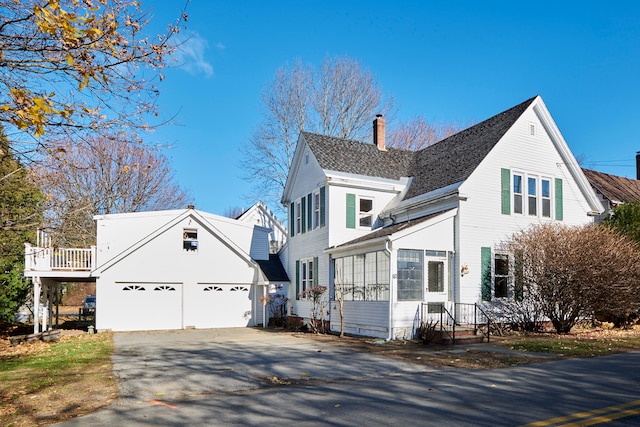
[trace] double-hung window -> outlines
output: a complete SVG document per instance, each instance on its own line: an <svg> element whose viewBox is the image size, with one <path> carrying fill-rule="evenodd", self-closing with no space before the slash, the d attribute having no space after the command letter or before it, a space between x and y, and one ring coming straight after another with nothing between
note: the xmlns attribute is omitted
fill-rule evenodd
<svg viewBox="0 0 640 427"><path fill-rule="evenodd" d="M299 201L295 203L296 215L296 234L302 233L301 232L301 221L302 215L301 202Z"/></svg>
<svg viewBox="0 0 640 427"><path fill-rule="evenodd" d="M317 266L314 264L317 262L317 258L308 258L306 259L302 259L296 262L297 298L306 298L308 292L314 285L315 276L317 273Z"/></svg>
<svg viewBox="0 0 640 427"><path fill-rule="evenodd" d="M198 238L197 229L185 228L183 231L183 249L187 251L198 251Z"/></svg>
<svg viewBox="0 0 640 427"><path fill-rule="evenodd" d="M358 227L370 229L373 225L374 221L373 213L375 209L373 205L374 201L372 197L363 197L348 193L346 196L346 228L354 229Z"/></svg>
<svg viewBox="0 0 640 427"><path fill-rule="evenodd" d="M359 223L360 227L372 227L373 209L373 200L368 198L359 198Z"/></svg>
<svg viewBox="0 0 640 427"><path fill-rule="evenodd" d="M320 193L318 192L313 194L313 229L319 227L320 223Z"/></svg>
<svg viewBox="0 0 640 427"><path fill-rule="evenodd" d="M513 212L516 214L523 214L523 176L519 174L513 174L513 197L514 203Z"/></svg>
<svg viewBox="0 0 640 427"><path fill-rule="evenodd" d="M527 194L528 214L531 216L537 216L537 204L538 198L537 193L538 195L537 184L537 178L533 177L527 177Z"/></svg>
<svg viewBox="0 0 640 427"><path fill-rule="evenodd" d="M541 181L541 202L542 206L541 213L542 217L551 218L551 199L550 184L550 180L542 178Z"/></svg>
<svg viewBox="0 0 640 427"><path fill-rule="evenodd" d="M510 279L509 255L505 254L501 254L497 253L494 258L494 294L495 298L507 298Z"/></svg>

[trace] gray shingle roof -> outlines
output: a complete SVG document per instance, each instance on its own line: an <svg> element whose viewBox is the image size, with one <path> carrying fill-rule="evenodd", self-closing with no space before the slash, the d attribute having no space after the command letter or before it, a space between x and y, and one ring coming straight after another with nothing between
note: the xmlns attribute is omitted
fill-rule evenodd
<svg viewBox="0 0 640 427"><path fill-rule="evenodd" d="M415 153L415 161L412 173L414 180L409 190L405 196L405 200L464 180L469 177L480 163L533 101L534 97L486 120Z"/></svg>
<svg viewBox="0 0 640 427"><path fill-rule="evenodd" d="M385 151L381 151L372 143L366 143L358 141L332 137L306 132L301 132L314 154L322 169L369 176L396 179L407 176L412 165L413 153L408 151L389 148Z"/></svg>
<svg viewBox="0 0 640 427"><path fill-rule="evenodd" d="M485 157L535 99L534 97L471 127L417 152L389 148L385 151L380 151L375 144L325 136L306 132L301 133L323 169L368 176L395 179L403 177L415 177L404 199L409 199L464 180L471 174Z"/></svg>

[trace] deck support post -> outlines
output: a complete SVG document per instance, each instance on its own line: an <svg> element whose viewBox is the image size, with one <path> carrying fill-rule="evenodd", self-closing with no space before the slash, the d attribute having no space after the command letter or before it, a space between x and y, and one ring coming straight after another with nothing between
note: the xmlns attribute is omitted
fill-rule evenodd
<svg viewBox="0 0 640 427"><path fill-rule="evenodd" d="M41 284L40 277L36 276L32 278L33 286L33 314L34 334L40 333L39 326L40 316L39 307Z"/></svg>

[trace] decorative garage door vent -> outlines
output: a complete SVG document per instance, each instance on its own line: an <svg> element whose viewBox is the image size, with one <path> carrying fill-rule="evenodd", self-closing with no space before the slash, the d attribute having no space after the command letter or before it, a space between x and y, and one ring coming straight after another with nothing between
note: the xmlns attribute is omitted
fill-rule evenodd
<svg viewBox="0 0 640 427"><path fill-rule="evenodd" d="M145 289L143 286L137 285L128 285L123 287L123 291L145 291Z"/></svg>
<svg viewBox="0 0 640 427"><path fill-rule="evenodd" d="M206 292L211 291L223 291L223 289L221 287L217 286L207 286L202 290Z"/></svg>

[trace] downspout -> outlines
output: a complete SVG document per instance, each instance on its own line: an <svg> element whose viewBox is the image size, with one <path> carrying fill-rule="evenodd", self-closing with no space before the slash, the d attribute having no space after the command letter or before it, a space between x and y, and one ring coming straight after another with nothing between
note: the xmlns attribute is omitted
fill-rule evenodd
<svg viewBox="0 0 640 427"><path fill-rule="evenodd" d="M387 238L385 241L384 251L388 254L390 262L389 275L390 290L389 299L389 311L388 332L388 336L385 341L391 341L393 337L393 301L392 282L392 278L393 276L391 272L392 271L391 264L391 257L390 240Z"/></svg>
<svg viewBox="0 0 640 427"><path fill-rule="evenodd" d="M256 278L255 283L256 287L263 286L263 295L266 290L266 287L263 279L262 272L259 265L255 261L251 260L249 264L255 271ZM253 315L257 310L258 302L256 302L254 297L254 301L252 305L253 309L252 317L253 319ZM265 315L263 309L263 328L265 328L264 319ZM254 292L254 296L258 296L258 291L257 288ZM263 301L263 304L266 304L266 301ZM254 323L255 326L255 320Z"/></svg>

